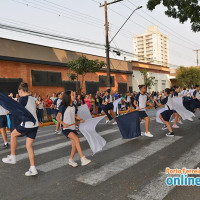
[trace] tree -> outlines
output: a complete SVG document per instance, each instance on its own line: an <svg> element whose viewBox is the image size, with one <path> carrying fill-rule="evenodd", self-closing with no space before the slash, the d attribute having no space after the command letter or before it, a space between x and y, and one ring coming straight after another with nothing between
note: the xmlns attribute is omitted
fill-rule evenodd
<svg viewBox="0 0 200 200"><path fill-rule="evenodd" d="M195 32L199 32L200 30L200 9L199 0L148 0L147 4L147 8L151 11L153 11L158 5L163 4L167 9L165 12L165 14L169 17L171 17L179 20L180 23L184 23L189 20L190 20L191 25L191 29Z"/></svg>
<svg viewBox="0 0 200 200"><path fill-rule="evenodd" d="M76 73L77 85L77 92L80 94L82 90L85 78L85 75L88 73L92 73L100 71L105 64L103 61L95 60L90 60L85 57L86 56L81 56L76 60L70 61L67 65L70 69L72 71ZM83 76L82 77L81 81L81 85L79 89L78 87L78 83L79 75Z"/></svg>
<svg viewBox="0 0 200 200"><path fill-rule="evenodd" d="M155 77L149 76L148 71L145 69L141 70L140 71L140 72L143 77L144 83L148 89L152 89L151 88L154 84Z"/></svg>
<svg viewBox="0 0 200 200"><path fill-rule="evenodd" d="M73 73L68 73L67 75L70 79L71 81L75 81L77 77L77 75Z"/></svg>
<svg viewBox="0 0 200 200"><path fill-rule="evenodd" d="M178 85L182 87L190 88L192 86L190 85L195 85L200 84L200 68L194 67L180 67L180 68L176 70L176 77Z"/></svg>

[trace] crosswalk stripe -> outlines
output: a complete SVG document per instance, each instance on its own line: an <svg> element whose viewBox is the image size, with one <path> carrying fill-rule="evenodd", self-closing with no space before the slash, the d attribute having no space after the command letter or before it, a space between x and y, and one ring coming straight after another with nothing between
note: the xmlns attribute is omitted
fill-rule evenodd
<svg viewBox="0 0 200 200"><path fill-rule="evenodd" d="M33 146L34 146L47 143L50 142L60 140L64 138L62 137L54 137L49 139L48 139L35 142L34 142ZM2 150L0 153L0 155L6 153L10 152L10 149L5 149L7 150ZM20 145L22 146L19 146L18 145L17 150L22 149L23 149L27 146L25 145Z"/></svg>
<svg viewBox="0 0 200 200"><path fill-rule="evenodd" d="M87 184L93 186L95 186L105 181L113 176L134 165L138 163L143 160L149 156L150 156L173 143L182 138L182 136L177 136L173 138L165 137L155 141L153 141L148 145L132 153L122 157L116 160L97 169L85 174L78 177L77 176L77 181L79 181Z"/></svg>
<svg viewBox="0 0 200 200"><path fill-rule="evenodd" d="M39 155L49 152L63 148L71 145L71 141L66 141L68 142L63 142L58 144L46 147L40 149L34 150L34 152L36 156ZM101 136L107 135L112 133L116 131L118 131L118 129L111 129L101 132L100 133ZM17 160L18 161L28 158L28 157L27 153L24 153L20 154L16 156ZM83 142L87 140L83 137L81 137L80 140L80 142Z"/></svg>
<svg viewBox="0 0 200 200"><path fill-rule="evenodd" d="M139 200L147 200L151 199L158 200L166 198L164 197L176 186L167 186L166 183L166 178L170 175L166 175L163 171L161 174L160 172L156 178L155 178L148 184L138 193L133 195L129 195L128 197L132 199ZM200 153L199 155L200 142L198 142L196 146L195 144L195 147L191 149L186 153L185 153L176 161L170 166L168 166L172 169L176 169L176 168L180 169L183 167L185 167L189 169L192 169L196 167L200 161Z"/></svg>
<svg viewBox="0 0 200 200"><path fill-rule="evenodd" d="M62 167L68 164L69 155L64 157L60 158L38 166L37 167L40 171L47 172L51 171L58 168ZM121 137L110 142L108 142L101 152L102 152L115 147L121 145L130 141L131 140L123 140ZM92 149L87 149L83 151L83 154L88 157L88 156L92 156L93 154L91 150ZM76 154L74 158L75 161L80 160L79 156Z"/></svg>

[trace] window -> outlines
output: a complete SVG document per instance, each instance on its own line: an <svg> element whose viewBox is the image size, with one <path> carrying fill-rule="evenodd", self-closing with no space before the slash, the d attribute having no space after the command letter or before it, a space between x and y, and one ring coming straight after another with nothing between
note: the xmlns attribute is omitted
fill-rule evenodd
<svg viewBox="0 0 200 200"><path fill-rule="evenodd" d="M33 70L31 71L32 81L32 85L35 86L62 86L61 73L62 72L57 72L41 71L37 71Z"/></svg>

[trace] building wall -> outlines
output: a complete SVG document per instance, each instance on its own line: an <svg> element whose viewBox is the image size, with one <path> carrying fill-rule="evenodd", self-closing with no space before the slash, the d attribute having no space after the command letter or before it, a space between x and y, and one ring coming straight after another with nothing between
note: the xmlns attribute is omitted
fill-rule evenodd
<svg viewBox="0 0 200 200"><path fill-rule="evenodd" d="M154 26L148 28L146 33L141 34L134 37L133 38L133 53L134 53L133 57L135 61L146 62L151 62L151 64L161 64L165 66L168 66L169 60L169 40L166 36L161 33L158 32L158 27Z"/></svg>
<svg viewBox="0 0 200 200"><path fill-rule="evenodd" d="M169 74L163 73L149 72L149 76L151 76L155 77L155 85L149 90L147 91L159 91L159 92L166 88L169 88L170 87L170 83ZM137 91L138 93L139 89L138 86L145 83L144 82L144 81L142 76L139 70L135 70L133 71L133 75L134 77L132 79L133 91Z"/></svg>
<svg viewBox="0 0 200 200"><path fill-rule="evenodd" d="M48 86L32 86L32 83L31 70L45 71L60 72L61 72L62 80L64 81L71 80L67 77L67 73L69 73L68 67L52 66L48 65L36 64L17 62L9 61L4 61L0 60L0 78L22 78L23 80L29 84L29 89L31 92L40 94L43 98L48 94L50 94L50 96L53 92L57 92L62 91L66 88L62 87ZM116 73L110 73L112 74L110 75L115 77L115 87L111 87L113 92L118 89L118 83L127 83L127 89L128 91L128 87L132 85L132 81L131 76L130 74ZM85 77L85 81L91 81L98 82L99 80L99 75L103 75L106 76L106 72L98 72L96 73L88 73ZM99 87L100 91L104 91L108 88L104 87ZM84 86L83 91L85 91L85 83ZM81 75L79 78L80 82L81 80Z"/></svg>

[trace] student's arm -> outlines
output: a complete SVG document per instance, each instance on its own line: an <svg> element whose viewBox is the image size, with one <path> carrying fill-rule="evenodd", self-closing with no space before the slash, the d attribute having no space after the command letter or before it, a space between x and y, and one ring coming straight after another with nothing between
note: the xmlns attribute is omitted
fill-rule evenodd
<svg viewBox="0 0 200 200"><path fill-rule="evenodd" d="M137 110L141 110L140 109L138 105L139 95L140 94L136 95L134 100L134 104Z"/></svg>
<svg viewBox="0 0 200 200"><path fill-rule="evenodd" d="M62 113L59 112L56 117L57 122L58 122L63 125L63 128L68 128L69 126L69 125L64 123L61 119Z"/></svg>
<svg viewBox="0 0 200 200"><path fill-rule="evenodd" d="M81 122L79 123L84 123L86 121L82 119L76 114L75 118Z"/></svg>
<svg viewBox="0 0 200 200"><path fill-rule="evenodd" d="M69 126L69 125L64 123L61 119L61 118L65 111L65 107L63 106L61 106L58 113L56 117L57 122L58 122L63 125L63 128L68 128Z"/></svg>

